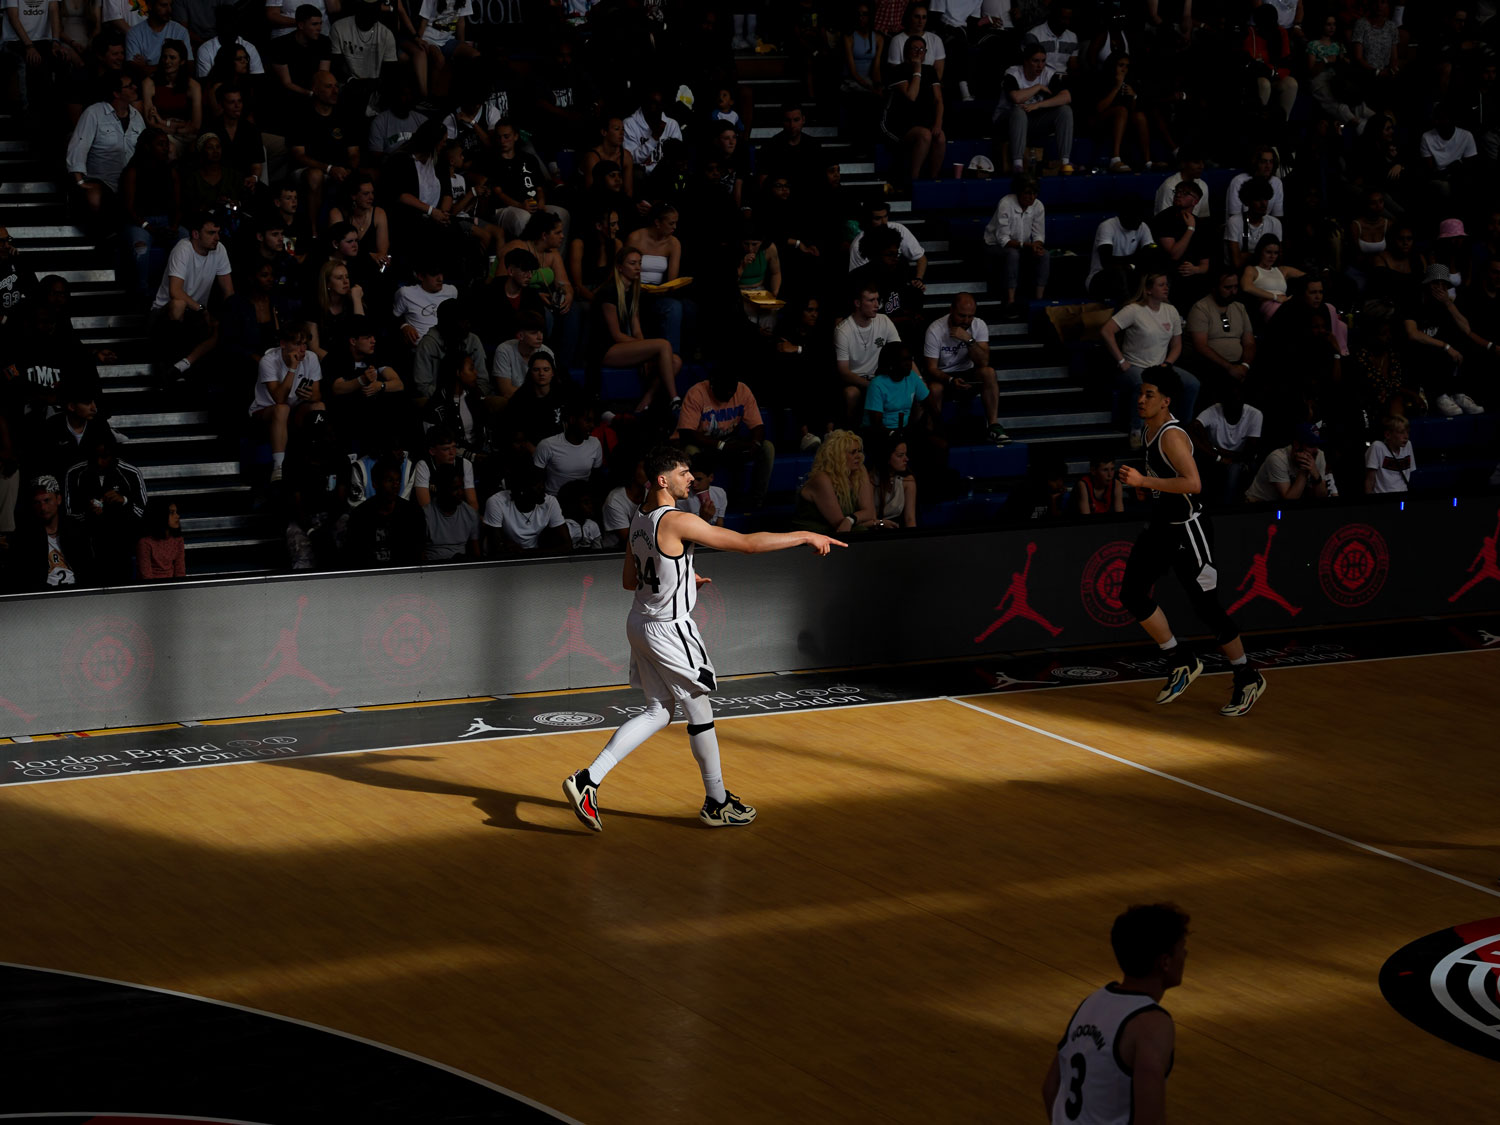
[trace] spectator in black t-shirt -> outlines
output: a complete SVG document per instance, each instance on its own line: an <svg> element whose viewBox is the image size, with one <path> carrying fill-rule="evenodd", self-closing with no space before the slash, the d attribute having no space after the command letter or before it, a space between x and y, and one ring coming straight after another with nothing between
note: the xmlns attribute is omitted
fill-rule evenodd
<svg viewBox="0 0 1500 1125"><path fill-rule="evenodd" d="M348 335L339 354L330 352L324 365L324 376L329 385L328 405L330 416L351 447L358 452L392 449L401 445L403 414L407 407L402 380L395 370L378 356L374 322L366 316L354 316L348 324Z"/></svg>
<svg viewBox="0 0 1500 1125"><path fill-rule="evenodd" d="M34 298L37 291L37 282L34 274L18 261L15 241L6 227L0 224L0 326L5 324L20 313L27 302Z"/></svg>
<svg viewBox="0 0 1500 1125"><path fill-rule="evenodd" d="M881 298L878 311L887 315L901 327L911 327L919 319L922 307L922 295L913 285L914 267L901 258L901 235L888 226L870 228L861 239L861 252L868 255L868 262L848 274L849 291L856 293L865 288L875 289Z"/></svg>
<svg viewBox="0 0 1500 1125"><path fill-rule="evenodd" d="M1201 188L1194 180L1183 180L1173 189L1172 206L1160 212L1151 219L1149 225L1157 245L1164 256L1162 268L1173 275L1173 294L1179 310L1188 309L1206 290L1205 278L1210 269L1215 240L1208 229L1208 219L1196 216L1195 211L1201 198Z"/></svg>
<svg viewBox="0 0 1500 1125"><path fill-rule="evenodd" d="M321 213L325 180L340 184L359 164L359 143L355 128L340 107L338 82L329 71L319 71L313 76L311 104L298 111L288 130L288 148L293 166L300 167L307 192L307 210L310 221L316 224Z"/></svg>
<svg viewBox="0 0 1500 1125"><path fill-rule="evenodd" d="M323 13L312 4L303 4L296 9L294 33L273 38L266 50L265 60L277 81L276 105L280 108L272 120L286 133L288 123L313 95L313 82L317 72L331 70L331 43L323 33Z"/></svg>
<svg viewBox="0 0 1500 1125"><path fill-rule="evenodd" d="M827 164L821 140L805 134L806 116L801 104L792 103L783 107L782 114L783 131L763 144L758 154L757 167L757 185L771 175L785 175L796 190L810 192L822 177Z"/></svg>
<svg viewBox="0 0 1500 1125"><path fill-rule="evenodd" d="M570 38L560 37L556 43L550 63L542 67L534 82L535 90L534 103L536 114L534 131L542 147L550 151L579 148L587 144L591 123L596 121L601 103L585 68L575 61L575 45Z"/></svg>
<svg viewBox="0 0 1500 1125"><path fill-rule="evenodd" d="M532 287L533 275L540 265L536 256L529 250L517 247L506 252L503 262L504 273L482 289L479 299L483 307L483 314L474 316L487 350L492 351L502 340L514 338L526 313L531 312L546 316L547 310L538 290Z"/></svg>
<svg viewBox="0 0 1500 1125"><path fill-rule="evenodd" d="M508 448L501 451L523 453L528 459L534 456L538 441L564 430L566 396L566 382L557 377L552 354L539 349L529 360L526 382L510 399L500 424L500 440Z"/></svg>
<svg viewBox="0 0 1500 1125"><path fill-rule="evenodd" d="M387 455L378 460L372 472L374 495L357 506L349 518L345 542L346 563L354 568L381 568L420 565L428 536L426 522L421 507L401 496L402 469L395 457Z"/></svg>
<svg viewBox="0 0 1500 1125"><path fill-rule="evenodd" d="M211 128L219 136L225 164L239 171L243 177L243 187L246 192L257 191L266 159L264 141L261 131L256 125L245 117L245 93L237 84L226 83L219 86L216 92L218 115Z"/></svg>
<svg viewBox="0 0 1500 1125"><path fill-rule="evenodd" d="M135 548L146 506L146 490L143 476L138 468L119 459L114 434L107 433L96 436L82 459L70 468L65 478L64 489L65 510L68 518L81 524L87 532L102 581L111 585L130 582L135 556Z"/></svg>
<svg viewBox="0 0 1500 1125"><path fill-rule="evenodd" d="M3 558L5 573L4 588L12 592L27 592L94 585L95 581L92 551L87 534L72 521L64 519L62 513L61 486L56 477L41 475L21 495L29 507L28 518L20 519Z"/></svg>
<svg viewBox="0 0 1500 1125"><path fill-rule="evenodd" d="M544 209L556 214L562 221L565 233L571 218L565 209L547 203L544 171L537 166L533 158L519 149L520 134L514 123L503 119L495 127L493 134L497 150L487 158L490 177L489 184L495 197L496 219L511 239L519 237L532 213Z"/></svg>
<svg viewBox="0 0 1500 1125"><path fill-rule="evenodd" d="M97 395L94 388L85 384L76 388L64 387L59 394L64 410L47 418L40 426L35 447L26 457L29 469L54 475L60 480L65 478L69 469L85 459L90 451L100 443L115 441L115 435L108 422L98 415Z"/></svg>

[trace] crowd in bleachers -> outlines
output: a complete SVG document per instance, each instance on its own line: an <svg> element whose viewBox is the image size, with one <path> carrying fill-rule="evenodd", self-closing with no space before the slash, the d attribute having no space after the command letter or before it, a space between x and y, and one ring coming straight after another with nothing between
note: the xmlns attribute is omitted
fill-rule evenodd
<svg viewBox="0 0 1500 1125"><path fill-rule="evenodd" d="M1489 478L1495 437L1484 416L1500 364L1500 202L1491 186L1500 149L1493 3L1392 6L1389 0L930 0L723 0L537 0L497 25L469 0L288 0L220 6L197 0L4 0L3 82L69 189L74 217L111 254L147 321L162 410L204 403L285 530L288 568L369 567L611 547L640 493L639 452L665 438L692 453L695 511L730 526L779 521L837 533L918 526L976 476L1027 476L987 518L1029 523L1125 508L1105 470L1137 449L1133 390L1152 366L1175 365L1213 500L1286 502L1419 486L1415 445L1434 488ZM181 575L176 506L154 503L110 423L93 353L69 326L66 282L33 276L6 239L0 242L6 380L0 422L0 535L8 535L10 589ZM1075 482L1043 445L1010 456L990 325L1026 320L1129 435ZM930 254L904 219L922 219L989 294L929 292ZM790 56L792 94L757 101L738 64L771 51ZM883 180L853 187L840 174L845 162L875 163ZM1089 302L1068 331L1057 309Z"/></svg>

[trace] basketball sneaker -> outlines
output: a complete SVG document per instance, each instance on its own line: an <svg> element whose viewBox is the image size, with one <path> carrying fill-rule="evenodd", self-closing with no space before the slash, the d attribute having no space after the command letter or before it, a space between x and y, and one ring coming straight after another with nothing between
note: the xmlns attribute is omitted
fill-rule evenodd
<svg viewBox="0 0 1500 1125"><path fill-rule="evenodd" d="M1186 654L1176 658L1169 669L1166 682L1156 698L1156 703L1161 704L1170 703L1183 693L1187 688L1203 671L1203 664L1194 654Z"/></svg>
<svg viewBox="0 0 1500 1125"><path fill-rule="evenodd" d="M706 798L699 817L704 823L714 827L747 825L754 821L756 814L755 808L742 802L732 793L726 790L726 799L718 804L710 798Z"/></svg>
<svg viewBox="0 0 1500 1125"><path fill-rule="evenodd" d="M1233 668L1233 686L1230 702L1219 710L1222 715L1236 717L1247 713L1266 689L1266 681L1258 671L1247 666Z"/></svg>
<svg viewBox="0 0 1500 1125"><path fill-rule="evenodd" d="M587 827L596 832L603 830L597 804L597 786L591 781L587 769L578 771L566 778L563 784L563 791L571 803L576 816Z"/></svg>

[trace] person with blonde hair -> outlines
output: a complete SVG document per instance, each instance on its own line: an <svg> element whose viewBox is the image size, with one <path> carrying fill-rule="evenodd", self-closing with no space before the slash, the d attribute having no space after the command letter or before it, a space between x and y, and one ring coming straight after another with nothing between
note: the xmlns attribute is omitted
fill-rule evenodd
<svg viewBox="0 0 1500 1125"><path fill-rule="evenodd" d="M336 258L329 258L319 269L315 290L318 310L317 319L308 323L310 338L309 348L321 361L330 354L343 355L344 343L348 338L348 326L354 317L365 315L362 287L354 283L346 263Z"/></svg>
<svg viewBox="0 0 1500 1125"><path fill-rule="evenodd" d="M1130 427L1132 448L1140 448L1142 424L1138 416L1134 416L1134 406L1144 370L1165 365L1174 367L1181 382L1181 416L1191 419L1200 388L1199 379L1176 365L1182 349L1182 318L1169 299L1169 276L1157 269L1142 274L1134 299L1119 310L1101 328L1101 339L1117 368L1116 421Z"/></svg>
<svg viewBox="0 0 1500 1125"><path fill-rule="evenodd" d="M896 521L878 518L876 514L873 484L864 466L864 446L861 438L849 430L835 430L825 436L815 455L811 471L797 492L797 503L792 522L794 527L834 534L879 528L895 528Z"/></svg>

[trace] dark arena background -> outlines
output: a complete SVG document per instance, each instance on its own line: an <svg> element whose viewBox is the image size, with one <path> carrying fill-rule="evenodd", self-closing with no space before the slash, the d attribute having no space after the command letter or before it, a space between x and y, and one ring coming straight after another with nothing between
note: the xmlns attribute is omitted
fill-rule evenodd
<svg viewBox="0 0 1500 1125"><path fill-rule="evenodd" d="M1109 927L1130 904L1173 903L1191 915L1183 980L1161 999L1175 1027L1166 1117L1225 1125L1492 1121L1500 1050L1500 846L1494 764L1500 704L1500 121L1494 114L1500 22L1488 4L983 0L312 0L22 0L5 10L0 90L0 1125L367 1125L1042 1122L1042 1084L1079 1000L1119 976ZM637 464L664 441L691 453L690 510L741 534L819 528L846 546L744 553L698 548L695 626L718 674L709 697L728 787L757 810L753 825L710 832L682 711L599 786L600 833L582 826L562 785L648 704L631 678L619 532L643 502ZM1155 501L1109 476L1146 466L1136 379L1177 390L1170 407L1192 430L1213 564L1196 572L1234 618L1266 693L1241 717L1222 714L1237 679L1173 574L1153 594L1204 672L1170 707L1155 702L1172 665L1122 601L1125 571ZM1078 1081L1056 1118L1092 1124Z"/></svg>

